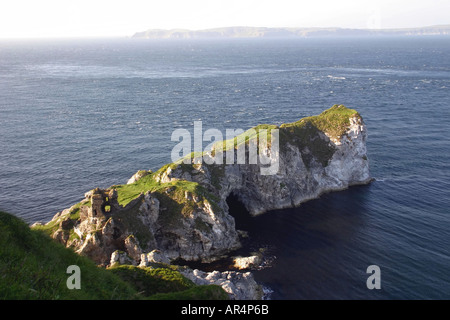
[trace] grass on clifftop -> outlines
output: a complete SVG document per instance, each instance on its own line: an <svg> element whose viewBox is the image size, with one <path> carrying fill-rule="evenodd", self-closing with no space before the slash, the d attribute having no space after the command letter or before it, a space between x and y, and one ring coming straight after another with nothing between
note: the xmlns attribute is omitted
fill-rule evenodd
<svg viewBox="0 0 450 320"><path fill-rule="evenodd" d="M275 125L265 124L260 124L231 139L218 142L214 145L218 148L222 147L224 151L228 150L232 147L237 148L243 144L247 144L252 140L258 141L260 138L260 130L267 130L268 137L262 137L263 139L268 140L267 143L270 148L270 131L273 129L281 129L281 130L295 127L296 128L302 128L309 124L315 127L316 129L325 133L332 138L336 138L339 139L346 131L350 123L349 118L361 115L355 110L347 108L343 105L333 105L330 109L326 110L320 114L315 116L306 117L292 123L282 124L279 128Z"/></svg>
<svg viewBox="0 0 450 320"><path fill-rule="evenodd" d="M329 161L335 152L335 146L327 140L322 134L326 134L330 139L340 139L347 130L350 125L350 117L360 116L356 110L349 109L342 105L336 105L318 115L304 118L292 123L284 124L280 125L280 142L281 148L285 148L289 144L298 147L302 151L302 158L306 166L309 167L315 158L323 167L327 166ZM304 151L306 147L309 152Z"/></svg>
<svg viewBox="0 0 450 320"><path fill-rule="evenodd" d="M149 191L154 193L160 202L160 206L165 207L170 215L177 211L184 215L188 215L192 213L195 208L202 205L206 200L217 210L221 210L216 204L217 198L210 193L199 183L185 180L179 180L163 183L157 182L155 177L160 174L173 164L170 164L163 167L155 173L148 174L132 184L117 185L110 187L117 190L118 196L118 201L120 205L125 206L135 199L141 194ZM192 166L183 164L179 166L192 168ZM195 196L198 202L194 201ZM174 168L179 165L173 165Z"/></svg>
<svg viewBox="0 0 450 320"><path fill-rule="evenodd" d="M196 286L177 271L170 268L148 268L142 269L130 266L124 266L107 269L98 267L86 257L81 256L53 240L41 231L30 229L28 225L20 219L4 212L0 212L0 299L7 300L51 300L55 299L68 300L103 300L118 299L122 300L135 299L226 299L227 295L220 286ZM69 265L76 265L80 267L81 273L81 289L68 289L66 283L69 276L66 272Z"/></svg>
<svg viewBox="0 0 450 320"><path fill-rule="evenodd" d="M182 194L183 198L185 192L189 192L195 194L202 194L203 192L202 187L197 183L189 181L183 180L179 180L172 182L160 183L155 180L155 176L160 171L150 174L131 184L115 185L110 188L117 189L118 195L118 201L120 205L125 206L142 193L149 191L157 193L174 192Z"/></svg>
<svg viewBox="0 0 450 320"><path fill-rule="evenodd" d="M270 134L272 129L278 129L277 125L262 124L261 124L249 129L233 138L227 140L219 141L214 144L214 148L218 150L222 149L222 151L227 151L232 149L232 148L236 149L242 146L243 144L248 145L250 141L257 143L258 142L263 144L261 145L267 145L269 148L271 144ZM261 133L262 130L266 130L267 136L262 136Z"/></svg>
<svg viewBox="0 0 450 320"><path fill-rule="evenodd" d="M279 126L267 124L260 124L230 139L216 142L210 155L214 156L216 151L220 150L224 152L241 147L244 145L248 146L250 141L254 142L258 149L258 144L271 148L271 141L270 136L271 130L279 129L280 147L284 151L288 143L297 147L301 150L308 148L310 154L304 153L302 155L304 162L308 167L311 162L313 157L325 167L335 150L326 140L321 138L320 133L325 134L331 139L340 139L347 130L350 124L350 118L355 117L361 117L356 110L347 108L343 105L337 105L337 104L317 115L303 118L295 122L283 124ZM172 163L166 165L158 170L159 175L169 168L173 170L180 168L184 171L192 172L195 164L184 164L183 161L187 158L194 162L203 156L204 152L192 152L192 153ZM209 169L216 168L223 167L223 165L217 164L212 164ZM260 130L266 130L267 136L263 136ZM218 183L214 183L219 181L212 181L214 185L219 189ZM212 179L215 178L213 174Z"/></svg>

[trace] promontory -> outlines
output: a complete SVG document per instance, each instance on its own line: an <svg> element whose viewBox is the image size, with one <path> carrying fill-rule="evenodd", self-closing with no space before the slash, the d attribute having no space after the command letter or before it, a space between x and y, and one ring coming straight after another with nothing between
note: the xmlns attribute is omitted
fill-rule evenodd
<svg viewBox="0 0 450 320"><path fill-rule="evenodd" d="M281 125L259 125L234 138L231 149L219 144L209 152L198 154L192 153L189 157L166 165L155 172L148 170L140 170L125 184L112 186L106 189L97 188L86 192L82 201L56 214L50 222L33 227L46 230L53 238L82 255L88 256L100 265L108 266L118 261L125 261L130 264L143 265L157 256L168 263L181 259L187 261L209 262L222 258L241 246L240 232L236 228L235 220L227 204L227 198L234 195L252 216L271 210L297 206L326 192L342 190L352 185L366 184L371 181L366 147L367 131L363 118L358 112L341 105L335 105L320 114ZM269 158L277 160L276 170L270 174L261 174L264 163L243 163L235 162L212 163L205 160L219 153L225 158L232 153L236 161L239 149L244 147L245 155L249 155L250 145L262 137L254 132L277 133L278 148L274 150L269 143L266 151Z"/></svg>

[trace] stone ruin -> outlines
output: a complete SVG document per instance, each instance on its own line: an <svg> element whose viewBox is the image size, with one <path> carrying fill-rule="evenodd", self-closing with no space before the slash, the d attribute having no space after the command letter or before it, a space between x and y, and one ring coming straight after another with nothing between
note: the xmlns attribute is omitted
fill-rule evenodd
<svg viewBox="0 0 450 320"><path fill-rule="evenodd" d="M86 218L94 218L99 220L103 220L119 209L119 205L117 199L117 191L113 189L109 190L99 189L101 188L96 188L85 194L86 200L90 200L92 206L83 206L81 212L81 219L83 220Z"/></svg>

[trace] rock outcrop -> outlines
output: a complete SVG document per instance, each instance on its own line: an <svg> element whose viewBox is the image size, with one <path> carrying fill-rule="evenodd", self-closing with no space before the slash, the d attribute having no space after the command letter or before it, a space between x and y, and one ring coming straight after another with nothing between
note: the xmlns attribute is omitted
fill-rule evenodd
<svg viewBox="0 0 450 320"><path fill-rule="evenodd" d="M253 256L245 257L235 257L233 260L233 266L236 268L241 270L246 269L259 267L262 261L262 259L261 255L251 255Z"/></svg>
<svg viewBox="0 0 450 320"><path fill-rule="evenodd" d="M155 172L139 171L126 184L112 186L106 190L96 189L86 193L83 201L57 214L45 227L53 237L68 247L72 247L79 253L90 257L99 264L107 266L113 261L131 261L136 265L145 264L145 259L153 259L153 255L149 256L150 252L160 252L172 262L179 260L208 262L221 258L240 246L239 233L236 229L234 217L230 214L226 199L231 195L236 196L251 215L255 216L269 210L297 206L326 192L345 189L352 185L368 183L371 179L366 151L367 132L362 117L354 110L336 105L322 114L279 126L264 125L255 127L255 133L260 129L267 129L272 136L278 136L277 149L272 139L265 149L258 148L272 161L276 161L276 170L268 174L261 174L263 167L267 167L267 163L240 163L238 157L240 148L244 148L245 156L250 156L250 147L253 142L263 139L261 135L252 135L247 132L235 138L231 150L217 144L211 151L192 155L188 158L167 165ZM219 155L229 160L233 154L232 163L206 161Z"/></svg>

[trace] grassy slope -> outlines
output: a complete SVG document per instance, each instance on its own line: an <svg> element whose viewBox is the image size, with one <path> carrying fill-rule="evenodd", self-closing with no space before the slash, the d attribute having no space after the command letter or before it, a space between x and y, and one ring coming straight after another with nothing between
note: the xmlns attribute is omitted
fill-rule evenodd
<svg viewBox="0 0 450 320"><path fill-rule="evenodd" d="M197 183L189 181L179 181L164 183L157 182L154 178L159 172L152 173L140 179L136 182L131 184L117 185L110 187L117 190L118 194L118 202L123 206L125 206L143 192L150 191L160 194L167 194L167 192L171 192L175 197L180 196L179 202L184 198L184 193L188 192L196 194L202 194L205 192L201 186Z"/></svg>
<svg viewBox="0 0 450 320"><path fill-rule="evenodd" d="M23 221L7 213L0 212L0 299L90 299L163 299L225 299L228 295L218 286L196 286L177 271L170 268L148 268L142 269L130 266L114 267L110 269L105 269L98 267L89 259L81 256L57 243L39 230L33 230ZM66 272L68 265L78 265L81 270L81 290L69 290L66 285L67 278L71 275Z"/></svg>
<svg viewBox="0 0 450 320"><path fill-rule="evenodd" d="M247 144L252 140L261 139L259 130L264 129L269 133L273 129L280 129L281 146L287 142L296 144L300 143L300 146L309 146L310 140L315 138L318 132L326 133L330 138L339 139L345 133L350 123L348 118L355 116L360 116L356 110L350 109L342 105L333 105L330 109L326 110L319 115L302 118L298 121L291 123L283 124L278 127L274 125L260 124L231 139L215 143L216 148L222 147L224 151L228 150L233 147L236 148L243 144ZM267 137L261 137L267 141L267 144L270 148L270 139Z"/></svg>
<svg viewBox="0 0 450 320"><path fill-rule="evenodd" d="M345 132L347 128L350 124L349 118L356 116L360 117L359 113L355 110L347 108L342 105L333 105L330 109L326 110L319 115L303 118L296 122L281 125L280 128L287 128L285 129L294 128L301 129L308 125L311 125L315 127L319 130L329 135L330 137L339 139Z"/></svg>
<svg viewBox="0 0 450 320"><path fill-rule="evenodd" d="M326 167L328 163L335 151L335 146L319 136L325 134L331 139L340 139L350 125L350 118L355 116L360 117L357 111L349 109L342 105L336 105L318 115L304 118L296 122L280 125L280 148L285 148L288 144L296 146L301 150L307 149L310 152L302 152L302 156L304 163L308 168L311 164L314 157L322 166Z"/></svg>
<svg viewBox="0 0 450 320"><path fill-rule="evenodd" d="M160 223L165 224L176 224L182 216L188 216L197 208L207 202L215 208L217 212L222 211L217 204L218 198L207 191L204 187L197 183L192 181L180 180L164 183L160 183L155 180L155 176L160 174L168 166L165 166L156 172L148 175L131 184L117 185L110 187L117 190L119 204L125 206L142 193L149 191L153 192L155 197L160 201L160 207L165 208L160 214ZM187 165L181 164L182 167L188 167L192 169L192 167ZM194 195L197 199L197 201L192 200ZM191 197L186 198L186 194L190 195Z"/></svg>

